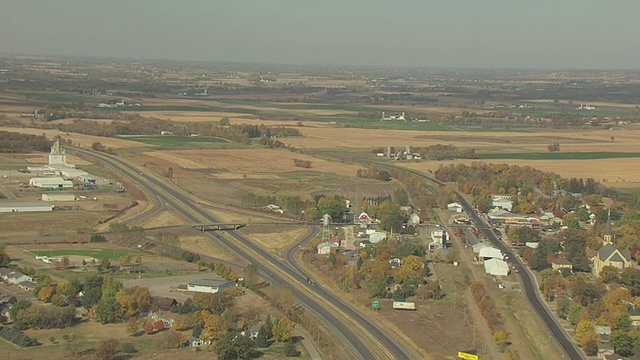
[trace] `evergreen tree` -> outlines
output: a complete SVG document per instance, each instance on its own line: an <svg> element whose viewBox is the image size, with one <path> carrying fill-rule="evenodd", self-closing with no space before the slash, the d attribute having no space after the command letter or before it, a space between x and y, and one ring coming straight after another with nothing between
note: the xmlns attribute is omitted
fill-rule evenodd
<svg viewBox="0 0 640 360"><path fill-rule="evenodd" d="M268 337L267 339L268 334L264 326L261 326L259 331L255 340L255 346L261 348L267 347L268 345Z"/></svg>

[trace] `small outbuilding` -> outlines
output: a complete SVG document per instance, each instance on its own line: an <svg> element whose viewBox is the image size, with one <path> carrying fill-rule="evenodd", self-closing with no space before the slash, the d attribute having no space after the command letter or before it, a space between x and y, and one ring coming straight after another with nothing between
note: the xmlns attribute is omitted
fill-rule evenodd
<svg viewBox="0 0 640 360"><path fill-rule="evenodd" d="M509 273L509 266L504 260L492 258L484 262L484 269L486 273L491 275L498 276L507 276Z"/></svg>
<svg viewBox="0 0 640 360"><path fill-rule="evenodd" d="M75 201L76 198L74 193L52 193L50 194L42 194L41 198L43 202L44 201Z"/></svg>

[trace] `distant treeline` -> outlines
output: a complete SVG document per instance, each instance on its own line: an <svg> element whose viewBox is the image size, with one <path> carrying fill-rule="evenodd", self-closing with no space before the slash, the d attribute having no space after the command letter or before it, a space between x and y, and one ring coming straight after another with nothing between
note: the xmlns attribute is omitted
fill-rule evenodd
<svg viewBox="0 0 640 360"><path fill-rule="evenodd" d="M432 160L447 160L460 158L469 159L476 159L478 158L473 148L459 148L451 144L447 145L436 144L432 146L412 148L412 152L421 154L423 159Z"/></svg>
<svg viewBox="0 0 640 360"><path fill-rule="evenodd" d="M238 142L246 142L254 138L274 138L297 136L303 135L298 129L286 127L269 127L262 125L220 125L216 122L200 123L178 123L167 120L140 116L140 115L127 115L126 120L117 120L106 123L99 123L89 120L75 119L72 123L54 124L33 122L30 126L46 129L57 129L61 131L78 133L98 136L113 137L121 135L157 135L164 131L170 131L177 135L188 135L194 133L204 136L212 136Z"/></svg>
<svg viewBox="0 0 640 360"><path fill-rule="evenodd" d="M14 132L0 131L0 152L5 153L18 153L41 152L48 152L52 146L52 142L43 135L37 135L17 133Z"/></svg>

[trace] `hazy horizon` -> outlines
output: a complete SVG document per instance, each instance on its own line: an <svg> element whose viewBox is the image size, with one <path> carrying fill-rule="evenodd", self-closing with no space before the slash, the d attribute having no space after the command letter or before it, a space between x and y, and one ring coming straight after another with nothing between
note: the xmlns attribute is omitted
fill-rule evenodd
<svg viewBox="0 0 640 360"><path fill-rule="evenodd" d="M406 0L395 3L379 0L326 1L316 2L302 0L190 1L179 2L142 0L98 2L67 0L51 2L0 0L0 40L4 54L130 59L306 65L381 66L476 69L612 69L640 70L640 46L636 40L637 27L635 17L640 9L640 2L625 0L602 2L596 0L534 1L485 0L431 1Z"/></svg>

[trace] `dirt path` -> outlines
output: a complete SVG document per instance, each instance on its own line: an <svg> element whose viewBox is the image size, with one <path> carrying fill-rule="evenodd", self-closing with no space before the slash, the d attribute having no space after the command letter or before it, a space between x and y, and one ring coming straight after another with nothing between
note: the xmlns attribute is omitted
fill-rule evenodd
<svg viewBox="0 0 640 360"><path fill-rule="evenodd" d="M483 336L488 353L492 359L500 359L499 353L495 344L491 331L489 330L486 322L480 313L477 305L472 295L470 288L466 289L465 293L468 307L470 308L475 324L479 324L479 329ZM465 246L460 240L458 236L450 236L457 248L463 250L459 252L461 258L461 262L465 264L470 271L473 281L479 281L480 277L477 271L477 268L472 265L473 259L469 259L469 255L465 250L464 252ZM446 227L447 232L450 234L455 234L452 228Z"/></svg>

